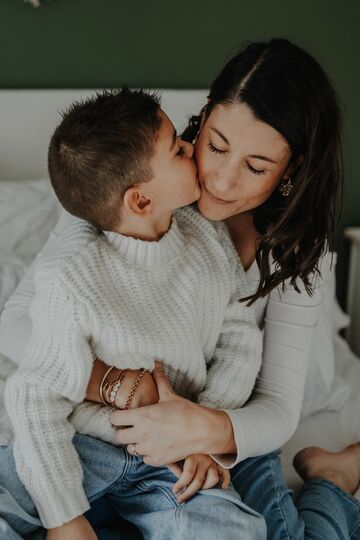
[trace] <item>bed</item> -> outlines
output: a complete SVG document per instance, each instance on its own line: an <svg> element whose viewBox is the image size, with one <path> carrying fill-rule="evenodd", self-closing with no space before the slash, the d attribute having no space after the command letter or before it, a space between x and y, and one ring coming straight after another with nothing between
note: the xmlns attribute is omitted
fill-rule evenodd
<svg viewBox="0 0 360 540"><path fill-rule="evenodd" d="M60 209L47 179L46 160L48 142L52 132L59 120L59 112L75 100L93 94L95 90L24 90L4 91L0 92L0 223L0 312L53 229L60 215ZM312 357L312 373L308 376L304 413L297 430L291 439L283 448L282 457L285 473L290 487L296 491L302 482L292 467L292 459L297 450L310 445L320 445L334 452L360 439L360 363L358 358L338 332L348 326L347 335L359 339L354 325L341 310L335 298L335 279L328 290L320 320L324 347ZM179 132L185 127L190 114L199 112L206 100L206 90L164 90L162 102L164 110L169 114ZM20 336L10 336L4 327L0 327L0 401L5 379L15 368L9 341L21 341ZM351 273L351 288L358 290L360 286L360 269L353 263ZM0 413L0 430L5 430L7 419L1 406ZM308 407L316 397L317 401L313 407ZM348 238L360 238L358 233ZM356 495L360 500L360 489Z"/></svg>

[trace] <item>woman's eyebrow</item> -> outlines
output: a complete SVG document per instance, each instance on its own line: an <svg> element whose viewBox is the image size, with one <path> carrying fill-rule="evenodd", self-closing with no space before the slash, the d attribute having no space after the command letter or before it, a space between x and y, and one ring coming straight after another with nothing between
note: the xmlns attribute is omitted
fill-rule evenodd
<svg viewBox="0 0 360 540"><path fill-rule="evenodd" d="M265 156L259 155L249 155L249 157L259 159L270 162L276 164L277 164L277 162Z"/></svg>
<svg viewBox="0 0 360 540"><path fill-rule="evenodd" d="M216 128L212 126L209 126L210 129L216 133L217 133L218 136L223 139L226 144L230 145L230 144L226 137Z"/></svg>

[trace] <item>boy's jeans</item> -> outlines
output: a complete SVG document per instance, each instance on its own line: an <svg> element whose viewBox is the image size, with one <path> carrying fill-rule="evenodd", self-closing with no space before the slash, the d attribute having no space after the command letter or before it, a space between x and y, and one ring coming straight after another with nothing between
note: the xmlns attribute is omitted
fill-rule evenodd
<svg viewBox="0 0 360 540"><path fill-rule="evenodd" d="M73 441L83 465L85 490L92 507L85 515L93 525L100 540L140 538L156 540L212 540L227 539L262 540L266 539L266 525L262 516L245 505L232 487L227 490L218 489L202 490L184 504L179 505L171 489L177 478L165 467L157 468L144 464L142 459L131 455L122 447L117 447L87 436L76 434ZM36 509L30 497L17 476L13 456L12 445L0 447L0 540L18 540L24 537L39 540L45 538L46 532L41 526ZM120 522L112 522L112 532L102 526L100 513L113 506L112 521L118 513ZM141 531L142 536L133 531L121 532L123 521L124 517Z"/></svg>

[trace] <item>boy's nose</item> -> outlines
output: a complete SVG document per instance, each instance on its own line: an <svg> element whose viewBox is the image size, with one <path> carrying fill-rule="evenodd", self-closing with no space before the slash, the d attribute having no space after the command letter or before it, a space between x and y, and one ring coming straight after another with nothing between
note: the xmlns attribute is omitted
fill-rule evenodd
<svg viewBox="0 0 360 540"><path fill-rule="evenodd" d="M194 148L193 144L189 142L183 141L184 146L186 153L186 155L190 158L192 158L194 152Z"/></svg>

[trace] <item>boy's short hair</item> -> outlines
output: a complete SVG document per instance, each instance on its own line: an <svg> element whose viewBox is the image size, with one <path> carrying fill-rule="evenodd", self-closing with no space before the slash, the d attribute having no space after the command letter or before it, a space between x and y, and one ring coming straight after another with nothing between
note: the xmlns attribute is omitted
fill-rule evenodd
<svg viewBox="0 0 360 540"><path fill-rule="evenodd" d="M100 92L84 101L76 102L62 114L62 120L51 138L48 154L48 165L51 182L59 201L68 212L91 223L102 230L110 230L120 223L119 212L125 192L133 185L151 180L152 174L149 162L154 152L155 142L161 123L159 99L155 92L151 94L140 90L132 90L124 88L120 90L108 90Z"/></svg>

